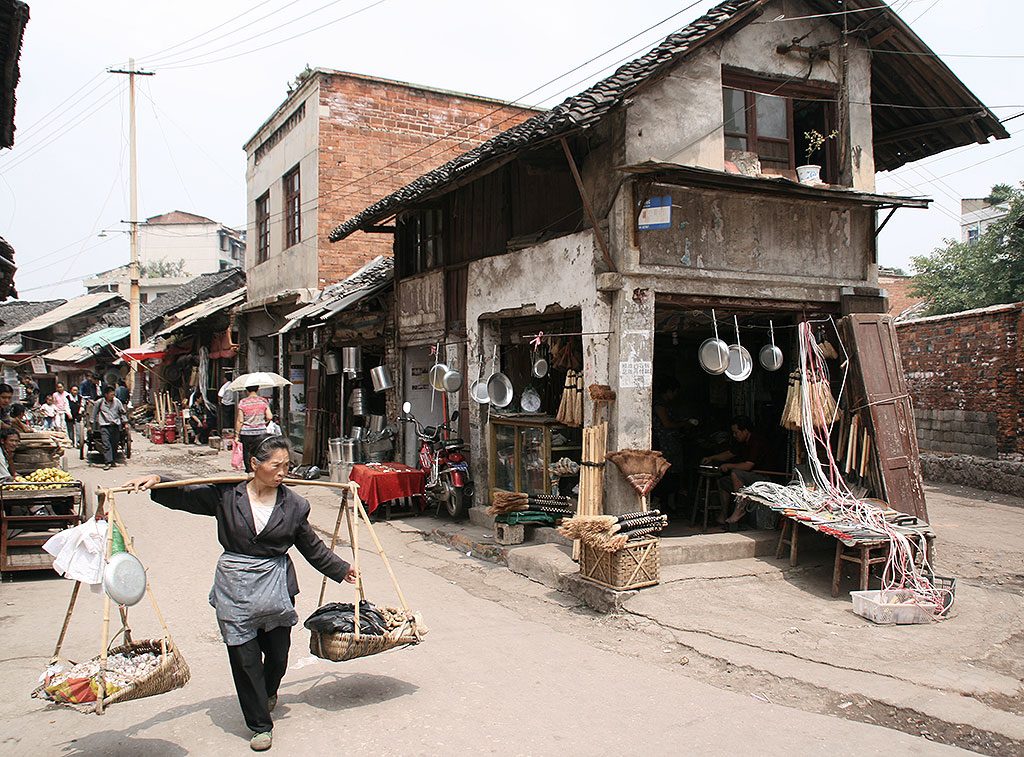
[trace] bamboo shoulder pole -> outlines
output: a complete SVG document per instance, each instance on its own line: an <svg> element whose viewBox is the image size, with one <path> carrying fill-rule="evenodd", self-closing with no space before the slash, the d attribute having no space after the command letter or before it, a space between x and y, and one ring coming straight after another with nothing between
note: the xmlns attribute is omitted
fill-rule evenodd
<svg viewBox="0 0 1024 757"><path fill-rule="evenodd" d="M249 481L251 476L239 474L218 477L194 478L156 483L149 489L163 489L176 488L193 485L226 484L235 484ZM285 479L281 484L289 486L307 486L324 487L338 489L349 489L351 484L326 481L311 481L299 479ZM117 493L131 493L137 490L133 488L124 486L98 490L106 496Z"/></svg>

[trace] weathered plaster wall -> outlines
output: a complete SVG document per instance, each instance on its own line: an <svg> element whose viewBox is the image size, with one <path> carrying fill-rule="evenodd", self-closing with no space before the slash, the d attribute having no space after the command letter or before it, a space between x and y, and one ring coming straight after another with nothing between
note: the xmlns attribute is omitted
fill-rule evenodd
<svg viewBox="0 0 1024 757"><path fill-rule="evenodd" d="M779 0L766 6L759 19L720 41L711 44L682 61L664 77L639 92L628 109L625 132L627 162L660 161L724 170L724 150L722 90L722 65L754 73L787 78L797 82L807 79L835 84L841 81L839 29L828 19L793 20L782 23L764 23L782 14L791 17L814 14L808 6L798 0ZM846 127L852 173L847 179L855 188L874 191L870 103L870 58L861 41L850 39L846 90L851 104ZM794 54L782 55L776 52L777 46L807 34L801 45L812 46L822 42L831 43L831 61L817 61L811 70L805 56Z"/></svg>
<svg viewBox="0 0 1024 757"><path fill-rule="evenodd" d="M425 344L441 340L444 334L445 324L444 293L444 271L440 269L401 280L397 284L399 343L404 346Z"/></svg>
<svg viewBox="0 0 1024 757"><path fill-rule="evenodd" d="M469 264L467 303L467 362L471 378L475 378L481 355L489 363L497 338L497 324L501 318L541 313L553 310L581 310L583 332L606 332L612 330L610 300L596 289L595 264L598 256L591 231L587 230L504 255L475 261ZM488 454L486 431L487 407L473 404L470 408L470 447L474 478L478 482L479 502L487 501ZM606 333L583 337L585 385L608 382L609 337ZM591 410L584 402L588 421Z"/></svg>

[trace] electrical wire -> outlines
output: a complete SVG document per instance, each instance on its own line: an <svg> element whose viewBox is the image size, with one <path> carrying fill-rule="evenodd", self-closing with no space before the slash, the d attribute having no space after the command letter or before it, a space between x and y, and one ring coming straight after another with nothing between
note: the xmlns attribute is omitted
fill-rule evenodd
<svg viewBox="0 0 1024 757"><path fill-rule="evenodd" d="M147 94L145 98L149 101L154 118L157 124L174 171L178 178L184 192L192 207L198 207L190 192L181 172L165 131L157 113L152 95Z"/></svg>
<svg viewBox="0 0 1024 757"><path fill-rule="evenodd" d="M143 56L138 60L155 60L165 56L164 54L203 37L251 13L274 0L262 0L262 1L248 8L244 11L200 33L180 42L152 53ZM234 33L246 27L244 24L243 26L237 27L227 34L215 39L219 39ZM292 0L275 13L290 5L294 4L297 0Z"/></svg>

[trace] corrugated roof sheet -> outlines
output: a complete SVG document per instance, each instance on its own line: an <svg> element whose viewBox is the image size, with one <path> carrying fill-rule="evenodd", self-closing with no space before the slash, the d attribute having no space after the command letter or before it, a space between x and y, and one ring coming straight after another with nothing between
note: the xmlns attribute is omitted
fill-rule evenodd
<svg viewBox="0 0 1024 757"><path fill-rule="evenodd" d="M0 303L0 339L9 334L11 329L44 313L51 311L67 302L64 298L48 301L12 301Z"/></svg>
<svg viewBox="0 0 1024 757"><path fill-rule="evenodd" d="M304 320L317 317L324 320L363 299L387 287L393 279L394 271L393 257L378 256L345 280L325 288L315 301L289 314L289 319L278 333L286 333Z"/></svg>
<svg viewBox="0 0 1024 757"><path fill-rule="evenodd" d="M117 293L108 292L85 295L66 302L62 305L38 316L9 330L12 333L25 333L43 330L59 322L85 313L108 302L113 299L121 299Z"/></svg>
<svg viewBox="0 0 1024 757"><path fill-rule="evenodd" d="M245 273L237 268L224 271L200 275L147 303L141 306L140 318L143 329L178 311L227 292L232 291L245 284ZM123 307L117 308L104 315L102 323L113 326L129 326L129 311L126 303Z"/></svg>
<svg viewBox="0 0 1024 757"><path fill-rule="evenodd" d="M45 359L49 362L58 363L70 363L77 364L94 358L108 347L119 341L129 337L131 330L127 327L105 327L81 337L44 355Z"/></svg>
<svg viewBox="0 0 1024 757"><path fill-rule="evenodd" d="M877 0L847 0L842 7L856 14L861 36L867 38L892 27L893 35L878 45L882 52L905 53L876 55L872 65L872 118L876 141L875 158L877 170L892 170L903 164L960 145L1010 136L996 118L889 7ZM621 66L613 74L558 105L515 126L424 175L335 227L329 238L334 243L362 228L383 221L402 209L505 157L596 124L644 84L710 39L755 17L769 0L727 0L641 56ZM828 15L829 21L841 25L843 16L834 14L839 6L832 0L807 0L807 6ZM919 111L913 108L885 109L885 103L922 106ZM892 90L887 99L879 100L875 91ZM910 68L917 69L914 81L905 74ZM971 119L963 116L973 108L978 112ZM934 136L935 143L929 145L927 138Z"/></svg>
<svg viewBox="0 0 1024 757"><path fill-rule="evenodd" d="M178 331L183 328L209 317L225 309L236 305L245 299L246 291L244 287L206 301L187 309L175 313L176 320L172 323L157 332L157 336L163 337Z"/></svg>

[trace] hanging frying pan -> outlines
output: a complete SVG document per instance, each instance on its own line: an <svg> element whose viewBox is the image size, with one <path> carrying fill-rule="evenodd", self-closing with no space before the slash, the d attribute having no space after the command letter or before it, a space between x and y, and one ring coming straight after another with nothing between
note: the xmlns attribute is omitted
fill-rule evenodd
<svg viewBox="0 0 1024 757"><path fill-rule="evenodd" d="M759 353L759 363L768 371L777 371L782 367L783 361L783 356L782 351L775 345L773 323L774 322L770 321L770 331L771 343L763 346Z"/></svg>
<svg viewBox="0 0 1024 757"><path fill-rule="evenodd" d="M700 346L698 353L699 363L706 372L712 375L721 375L726 371L729 365L729 346L719 338L714 308L712 309L712 317L714 332L714 337L705 340Z"/></svg>
<svg viewBox="0 0 1024 757"><path fill-rule="evenodd" d="M531 371L534 378L544 378L547 374L549 369L548 362L540 353L536 348L533 352L533 357Z"/></svg>
<svg viewBox="0 0 1024 757"><path fill-rule="evenodd" d="M513 387L509 378L503 373L497 369L497 346L495 346L495 356L492 367L494 371L488 379L487 386L488 395L491 403L494 407L503 408L507 407L512 402L514 395Z"/></svg>
<svg viewBox="0 0 1024 757"><path fill-rule="evenodd" d="M484 405L490 402L487 390L487 383L483 376L484 366L484 360L481 354L478 373L478 377L472 384L469 391L470 396L472 400L479 404Z"/></svg>
<svg viewBox="0 0 1024 757"><path fill-rule="evenodd" d="M736 335L736 343L728 347L728 364L724 373L727 378L736 382L744 381L751 375L753 363L752 358L748 350L740 344L740 338L738 326L738 319L734 314L734 324Z"/></svg>
<svg viewBox="0 0 1024 757"><path fill-rule="evenodd" d="M431 386L435 391L441 392L445 391L444 382L444 377L449 371L449 367L444 363L437 362L432 366L428 374L428 379Z"/></svg>
<svg viewBox="0 0 1024 757"><path fill-rule="evenodd" d="M137 604L144 597L147 581L145 569L139 560L128 552L121 552L111 556L104 567L102 582L103 590L117 605L130 606Z"/></svg>

